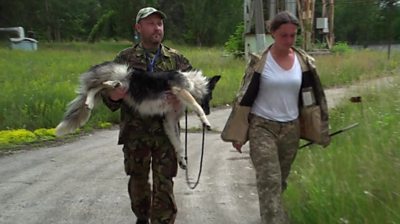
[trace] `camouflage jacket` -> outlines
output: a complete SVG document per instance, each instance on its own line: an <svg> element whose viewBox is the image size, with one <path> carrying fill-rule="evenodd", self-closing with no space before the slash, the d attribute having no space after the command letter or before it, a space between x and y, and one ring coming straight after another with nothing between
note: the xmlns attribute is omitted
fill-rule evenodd
<svg viewBox="0 0 400 224"><path fill-rule="evenodd" d="M325 95L314 63L314 59L304 51L300 49L293 48L299 59L302 71L302 80L301 89L299 95L299 109L300 113L299 117L300 123L300 134L301 138L324 146L328 145L330 141L329 132L329 122L328 109ZM264 67L267 55L271 45L261 56L255 55L250 55L251 57L243 78L242 83L233 105L232 111L222 132L221 137L224 141L232 142L236 142L244 144L248 139L248 114L250 113L252 105L256 98L259 90L260 77ZM302 102L302 89L311 88L315 99L315 105L311 106L304 106Z"/></svg>
<svg viewBox="0 0 400 224"><path fill-rule="evenodd" d="M129 141L141 138L151 138L159 136L165 136L162 124L163 116L142 116L132 109L122 101L113 101L107 97L103 97L104 103L113 111L120 109L121 116L119 137L118 144L124 144ZM169 48L165 45L161 45L160 56L155 60L155 64L153 68L155 72L161 71L180 70L184 71L192 69L192 67L188 60L176 50ZM146 56L146 53L139 43L137 45L123 50L118 54L114 60L115 62L128 64L132 68L136 69L147 70L147 65L150 63ZM150 56L154 58L154 54Z"/></svg>

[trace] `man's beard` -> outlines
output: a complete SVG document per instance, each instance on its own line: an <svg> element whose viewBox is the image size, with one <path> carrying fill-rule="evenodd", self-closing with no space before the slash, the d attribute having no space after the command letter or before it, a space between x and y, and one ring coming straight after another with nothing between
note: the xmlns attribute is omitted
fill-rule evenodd
<svg viewBox="0 0 400 224"><path fill-rule="evenodd" d="M162 39L163 39L163 35L161 34L155 34L151 36L150 41L152 44L157 44L161 43Z"/></svg>
<svg viewBox="0 0 400 224"><path fill-rule="evenodd" d="M157 33L153 33L155 34L148 35L142 38L142 40L141 40L146 48L152 48L150 49L157 48L159 44L160 45L163 39L163 34Z"/></svg>

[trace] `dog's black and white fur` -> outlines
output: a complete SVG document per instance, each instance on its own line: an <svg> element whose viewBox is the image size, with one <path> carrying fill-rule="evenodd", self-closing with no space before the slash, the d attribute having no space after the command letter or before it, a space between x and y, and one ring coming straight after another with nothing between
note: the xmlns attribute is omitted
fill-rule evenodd
<svg viewBox="0 0 400 224"><path fill-rule="evenodd" d="M183 150L179 136L179 132L176 128L186 106L193 110L199 117L203 124L210 130L210 123L207 119L206 114L209 114L209 102L212 97L212 91L221 76L215 76L211 78L205 77L200 70L196 70L185 72L176 71L162 72L147 72L139 70L130 69L127 65L110 62L106 62L101 64L93 66L88 72L82 74L80 78L80 86L77 97L69 103L67 110L62 121L56 128L56 134L59 136L70 133L86 123L90 117L90 113L100 99L100 92L121 86L128 89L128 95L122 100L143 115L161 115L165 117L163 124L165 131L176 151L179 164L182 168L186 168L186 162L183 156ZM182 107L177 111L166 99L166 95L168 91L177 96L181 103ZM201 106L197 103L196 99L201 102Z"/></svg>

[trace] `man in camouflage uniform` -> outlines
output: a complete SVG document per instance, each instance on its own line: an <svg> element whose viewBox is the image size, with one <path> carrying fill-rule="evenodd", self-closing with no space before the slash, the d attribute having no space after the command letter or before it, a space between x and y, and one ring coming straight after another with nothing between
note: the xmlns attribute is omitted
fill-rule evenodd
<svg viewBox="0 0 400 224"><path fill-rule="evenodd" d="M148 223L150 219L152 224L167 224L174 223L177 211L173 193L173 178L177 173L177 160L175 151L164 131L162 123L164 117L160 116L142 116L131 109L121 100L126 93L125 89L118 88L103 97L105 104L113 111L120 109L121 113L120 131L118 144L123 144L124 159L125 171L130 177L128 185L128 190L131 201L131 208L137 218L137 224ZM119 53L115 59L115 62L128 64L132 68L156 72L160 71L175 70L179 70L186 71L192 68L188 60L176 51L161 44L164 35L163 20L166 17L164 13L151 7L147 7L140 10L137 14L135 28L140 35L141 39L139 44L124 50ZM175 96L167 93L166 98L173 105L179 104ZM149 182L149 177L150 165L152 169L152 175L153 184L151 189Z"/></svg>

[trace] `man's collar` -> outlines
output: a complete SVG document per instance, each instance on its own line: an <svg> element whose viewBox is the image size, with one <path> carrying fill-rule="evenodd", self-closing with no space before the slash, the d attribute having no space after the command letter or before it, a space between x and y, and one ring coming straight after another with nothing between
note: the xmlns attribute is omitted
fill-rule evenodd
<svg viewBox="0 0 400 224"><path fill-rule="evenodd" d="M162 44L160 44L161 50L160 52L162 56L167 57L171 57L171 53L169 52L167 47L166 47ZM144 55L146 51L143 47L141 42L135 46L139 51L138 52L139 54L143 54ZM154 53L156 52L152 52L150 53Z"/></svg>
<svg viewBox="0 0 400 224"><path fill-rule="evenodd" d="M165 56L166 57L171 57L171 54L168 50L166 46L165 48L165 46L161 44L161 55Z"/></svg>

